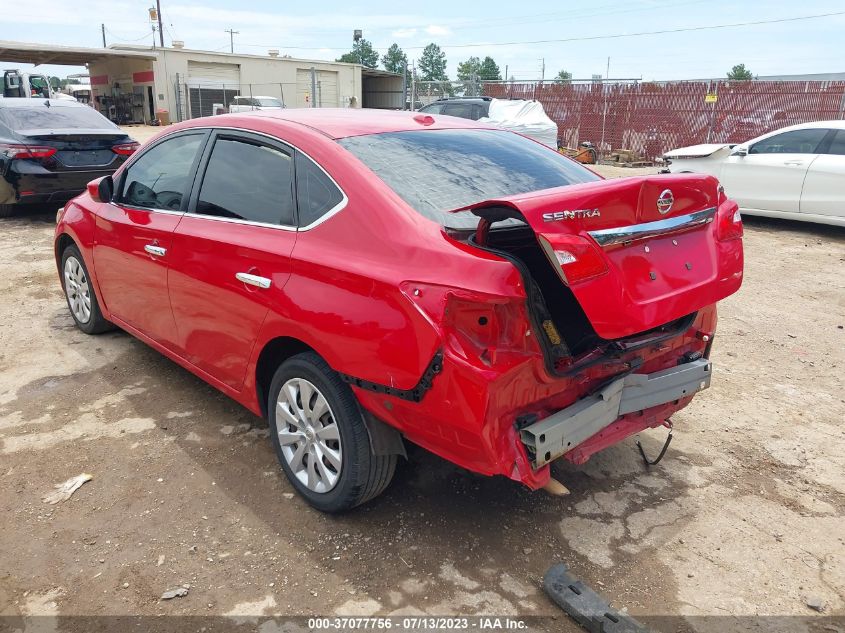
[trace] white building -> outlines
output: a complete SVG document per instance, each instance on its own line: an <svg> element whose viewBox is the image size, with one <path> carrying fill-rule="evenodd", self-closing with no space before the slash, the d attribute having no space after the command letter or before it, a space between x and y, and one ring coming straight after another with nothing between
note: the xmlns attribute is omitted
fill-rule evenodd
<svg viewBox="0 0 845 633"><path fill-rule="evenodd" d="M105 115L119 123L149 123L156 119L174 121L214 114L216 105L226 107L234 96L242 95L279 97L289 107L368 107L400 109L405 105L403 75L373 70L354 64L279 56L278 51L270 50L267 55L246 55L185 49L178 41L175 47L164 48L129 45L114 45L103 49L71 47L0 41L0 61L18 61L36 64L86 64L91 80L93 105Z"/></svg>

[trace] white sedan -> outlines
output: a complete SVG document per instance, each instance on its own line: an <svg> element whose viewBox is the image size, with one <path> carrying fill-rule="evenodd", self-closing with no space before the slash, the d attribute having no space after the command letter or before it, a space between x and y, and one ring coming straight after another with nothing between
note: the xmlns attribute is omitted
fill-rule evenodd
<svg viewBox="0 0 845 633"><path fill-rule="evenodd" d="M695 172L711 174L719 179L729 197L737 201L743 214L793 219L845 226L845 121L821 121L792 126L771 132L739 145L719 144L696 145L671 151L663 155L669 162L669 171L674 173Z"/></svg>

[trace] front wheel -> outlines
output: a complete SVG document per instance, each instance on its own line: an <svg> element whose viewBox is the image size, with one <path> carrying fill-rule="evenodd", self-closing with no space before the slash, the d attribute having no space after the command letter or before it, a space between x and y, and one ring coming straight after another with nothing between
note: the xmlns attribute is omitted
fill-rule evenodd
<svg viewBox="0 0 845 633"><path fill-rule="evenodd" d="M269 392L268 409L271 437L280 463L287 477L298 493L317 509L331 513L343 512L374 498L386 488L393 476L397 459L397 455L376 455L372 451L368 432L357 402L351 390L321 357L311 351L291 357L280 366L273 378Z"/></svg>

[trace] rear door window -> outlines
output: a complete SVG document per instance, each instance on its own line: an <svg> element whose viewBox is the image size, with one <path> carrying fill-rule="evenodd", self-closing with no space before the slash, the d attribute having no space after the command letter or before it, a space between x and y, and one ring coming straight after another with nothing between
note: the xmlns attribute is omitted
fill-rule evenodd
<svg viewBox="0 0 845 633"><path fill-rule="evenodd" d="M815 154L819 145L830 130L822 128L812 128L801 130L795 130L778 134L758 142L751 146L749 154L785 153L798 154Z"/></svg>
<svg viewBox="0 0 845 633"><path fill-rule="evenodd" d="M180 210L189 186L189 181L199 149L205 136L204 132L190 134L186 134L162 141L144 152L129 166L123 179L122 192L117 201L127 206L169 210Z"/></svg>
<svg viewBox="0 0 845 633"><path fill-rule="evenodd" d="M830 146L826 153L826 154L839 155L845 155L845 129L837 131L831 142Z"/></svg>
<svg viewBox="0 0 845 633"><path fill-rule="evenodd" d="M244 138L218 137L215 141L206 167L194 210L198 214L268 224L294 226L293 161L290 154L277 147Z"/></svg>
<svg viewBox="0 0 845 633"><path fill-rule="evenodd" d="M344 201L344 195L327 174L311 160L302 154L298 154L296 168L296 185L300 227L307 227L334 210Z"/></svg>
<svg viewBox="0 0 845 633"><path fill-rule="evenodd" d="M468 119L473 119L474 104L468 103L449 103L444 108L442 114Z"/></svg>

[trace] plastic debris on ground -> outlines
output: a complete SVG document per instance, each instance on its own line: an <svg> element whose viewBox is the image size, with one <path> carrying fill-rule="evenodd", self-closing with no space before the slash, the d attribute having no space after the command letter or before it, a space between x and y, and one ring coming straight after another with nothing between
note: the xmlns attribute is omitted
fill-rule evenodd
<svg viewBox="0 0 845 633"><path fill-rule="evenodd" d="M42 499L43 502L53 505L68 499L85 483L93 479L91 474L83 473L54 486L55 490L45 495Z"/></svg>

